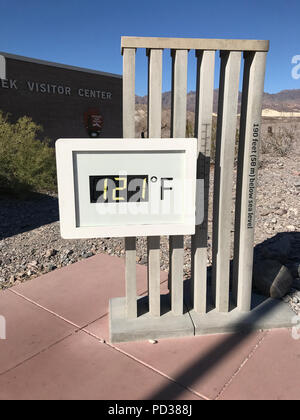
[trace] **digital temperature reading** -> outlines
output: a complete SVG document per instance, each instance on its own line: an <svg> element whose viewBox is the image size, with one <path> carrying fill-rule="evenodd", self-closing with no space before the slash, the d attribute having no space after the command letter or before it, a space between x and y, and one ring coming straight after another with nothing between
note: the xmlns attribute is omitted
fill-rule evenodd
<svg viewBox="0 0 300 420"><path fill-rule="evenodd" d="M148 175L98 175L89 177L90 189L90 203L107 203L148 202L149 198L148 183Z"/></svg>

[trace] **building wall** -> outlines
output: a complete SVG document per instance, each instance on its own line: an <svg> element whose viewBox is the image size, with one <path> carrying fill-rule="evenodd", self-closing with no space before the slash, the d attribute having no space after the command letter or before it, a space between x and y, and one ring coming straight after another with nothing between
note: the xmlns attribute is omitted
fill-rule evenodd
<svg viewBox="0 0 300 420"><path fill-rule="evenodd" d="M15 121L19 117L26 115L31 117L35 122L42 125L44 129L43 136L50 138L53 142L58 138L82 138L89 137L85 125L85 114L92 110L97 112L103 117L103 125L100 136L104 138L122 138L122 77L117 75L107 75L94 72L64 68L49 64L43 64L32 61L12 58L8 55L1 54L5 57L5 70L2 62L2 77L4 73L6 78L0 80L0 110L11 113L11 120Z"/></svg>

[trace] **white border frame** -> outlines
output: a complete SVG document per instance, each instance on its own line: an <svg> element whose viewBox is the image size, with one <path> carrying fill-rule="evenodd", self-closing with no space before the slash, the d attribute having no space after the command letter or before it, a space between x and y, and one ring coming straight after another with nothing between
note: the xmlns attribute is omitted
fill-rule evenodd
<svg viewBox="0 0 300 420"><path fill-rule="evenodd" d="M55 145L56 151L57 174L61 236L65 239L112 237L158 236L165 235L191 235L195 233L195 220L196 173L197 145L197 140L194 138L182 139L171 139L61 139L57 140ZM88 151L141 151L184 151L187 163L185 174L185 179L191 183L189 186L189 193L194 198L191 204L195 209L186 219L183 223L165 224L120 225L85 227L76 227L76 220L75 193L74 183L73 152ZM188 197L187 192L185 199Z"/></svg>

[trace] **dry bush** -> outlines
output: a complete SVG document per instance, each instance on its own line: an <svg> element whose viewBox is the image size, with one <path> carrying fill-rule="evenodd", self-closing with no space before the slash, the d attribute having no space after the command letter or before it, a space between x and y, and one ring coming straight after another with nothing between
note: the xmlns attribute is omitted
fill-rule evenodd
<svg viewBox="0 0 300 420"><path fill-rule="evenodd" d="M272 134L270 132L261 138L261 154L269 154L272 156L287 156L292 150L296 142L295 128L290 128L280 127L277 132Z"/></svg>

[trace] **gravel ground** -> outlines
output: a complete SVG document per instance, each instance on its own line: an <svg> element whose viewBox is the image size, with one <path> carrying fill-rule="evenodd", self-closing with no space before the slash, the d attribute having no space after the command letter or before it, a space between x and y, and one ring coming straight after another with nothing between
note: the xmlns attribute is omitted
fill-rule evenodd
<svg viewBox="0 0 300 420"><path fill-rule="evenodd" d="M106 253L111 255L124 256L124 244L123 239L109 239L67 240L61 239L59 230L57 197L50 194L38 195L27 201L4 198L0 198L0 288L9 287L19 282L26 281L39 275L73 263L84 258L88 258L98 253ZM255 245L259 244L281 232L300 232L299 204L300 190L300 173L299 154L291 154L290 156L276 158L264 155L259 169L257 199L257 212L255 238ZM137 263L146 265L146 238L142 237L137 239ZM296 312L300 314L300 292L294 288L284 300L289 303ZM168 270L168 237L161 237L161 270ZM184 272L187 279L190 275L190 253L191 237L185 237L185 255ZM209 215L209 232L207 265L211 264L212 208L210 204ZM211 187L210 194L212 203L213 183L213 171L211 171ZM234 207L231 214L234 221ZM235 193L233 187L233 198Z"/></svg>

